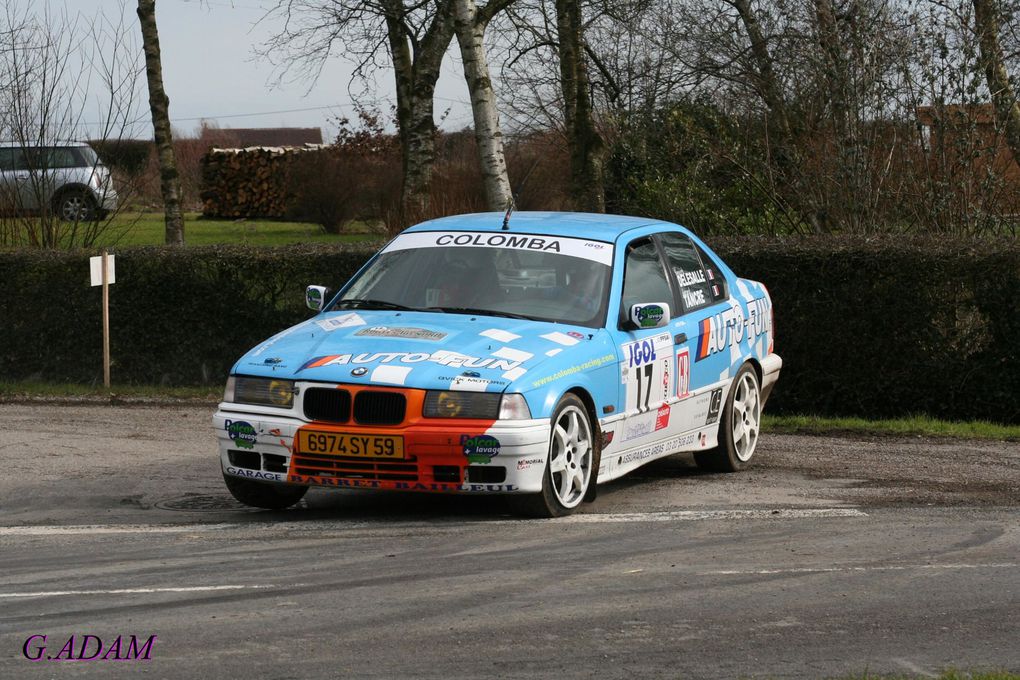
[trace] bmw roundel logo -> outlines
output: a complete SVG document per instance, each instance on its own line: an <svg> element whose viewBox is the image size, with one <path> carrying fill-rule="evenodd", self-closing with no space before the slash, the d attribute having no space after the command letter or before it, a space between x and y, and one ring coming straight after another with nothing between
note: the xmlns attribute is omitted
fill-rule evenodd
<svg viewBox="0 0 1020 680"><path fill-rule="evenodd" d="M359 367L351 370L351 375L357 377L365 375L369 370L365 367Z"/></svg>

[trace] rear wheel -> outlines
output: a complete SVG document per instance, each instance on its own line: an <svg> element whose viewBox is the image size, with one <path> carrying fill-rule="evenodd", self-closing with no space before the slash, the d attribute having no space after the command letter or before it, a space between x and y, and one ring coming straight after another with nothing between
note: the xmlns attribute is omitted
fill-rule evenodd
<svg viewBox="0 0 1020 680"><path fill-rule="evenodd" d="M236 500L246 505L265 509L278 510L288 508L301 500L308 490L306 486L287 485L254 481L240 478L224 473L223 478L227 488Z"/></svg>
<svg viewBox="0 0 1020 680"><path fill-rule="evenodd" d="M719 428L719 445L715 449L693 454L699 467L716 472L735 472L745 468L752 458L758 441L760 429L761 407L760 388L756 372L750 364L744 364L732 383L722 415Z"/></svg>
<svg viewBox="0 0 1020 680"><path fill-rule="evenodd" d="M61 194L55 201L55 211L60 219L67 222L89 222L97 216L97 207L94 199L89 193L83 190L69 190Z"/></svg>
<svg viewBox="0 0 1020 680"><path fill-rule="evenodd" d="M528 516L549 518L570 515L582 502L597 479L597 450L588 414L582 401L576 395L568 393L560 401L552 419L549 453L543 478L543 484L541 493L518 497L518 509Z"/></svg>

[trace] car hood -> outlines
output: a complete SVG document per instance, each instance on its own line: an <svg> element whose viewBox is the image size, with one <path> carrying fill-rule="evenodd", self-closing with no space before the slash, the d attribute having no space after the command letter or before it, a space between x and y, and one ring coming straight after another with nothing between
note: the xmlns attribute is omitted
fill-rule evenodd
<svg viewBox="0 0 1020 680"><path fill-rule="evenodd" d="M452 389L498 392L509 388L514 381L546 362L560 363L575 346L586 344L596 333L595 329L561 324L496 317L443 313L359 310L326 313L283 331L247 353L232 369L235 374L315 381L401 386L425 389Z"/></svg>

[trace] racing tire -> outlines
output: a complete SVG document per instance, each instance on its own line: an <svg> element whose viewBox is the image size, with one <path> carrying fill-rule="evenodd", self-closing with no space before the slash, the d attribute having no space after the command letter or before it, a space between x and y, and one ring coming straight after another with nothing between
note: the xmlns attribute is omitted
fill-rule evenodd
<svg viewBox="0 0 1020 680"><path fill-rule="evenodd" d="M569 515L587 498L591 498L591 489L597 481L599 458L599 449L585 404L575 395L569 392L560 401L552 417L549 452L544 472L541 492L515 498L518 513L528 517L553 518Z"/></svg>
<svg viewBox="0 0 1020 680"><path fill-rule="evenodd" d="M746 468L749 464L754 453L759 438L762 406L759 380L753 367L746 362L738 372L732 383L720 420L718 437L719 443L716 448L701 452L694 452L694 458L699 468L714 472L736 472Z"/></svg>
<svg viewBox="0 0 1020 680"><path fill-rule="evenodd" d="M68 222L89 222L98 217L97 205L94 199L87 191L77 189L64 191L54 202L54 210L61 221Z"/></svg>
<svg viewBox="0 0 1020 680"><path fill-rule="evenodd" d="M248 506L272 510L280 510L290 507L302 499L308 490L307 486L288 485L247 480L223 473L223 479L228 490L237 501Z"/></svg>

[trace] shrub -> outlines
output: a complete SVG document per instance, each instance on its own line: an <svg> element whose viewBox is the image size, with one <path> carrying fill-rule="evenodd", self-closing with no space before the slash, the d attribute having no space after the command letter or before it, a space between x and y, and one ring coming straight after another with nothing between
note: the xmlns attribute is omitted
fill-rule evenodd
<svg viewBox="0 0 1020 680"><path fill-rule="evenodd" d="M766 282L774 302L777 352L784 358L783 373L769 404L770 411L887 418L922 413L946 419L983 419L1020 424L1020 354L1013 349L1020 330L1020 243L1010 240L829 237L808 239L727 237L710 240L710 245L741 276ZM111 292L113 375L117 381L180 385L221 383L234 360L261 340L309 316L302 303L305 284L342 285L373 252L363 247L305 246L263 248L233 247L127 248L117 252L117 281ZM0 380L31 379L97 383L101 374L100 292L88 286L88 263L86 254L23 251L0 253L0 278L6 285L0 303Z"/></svg>

